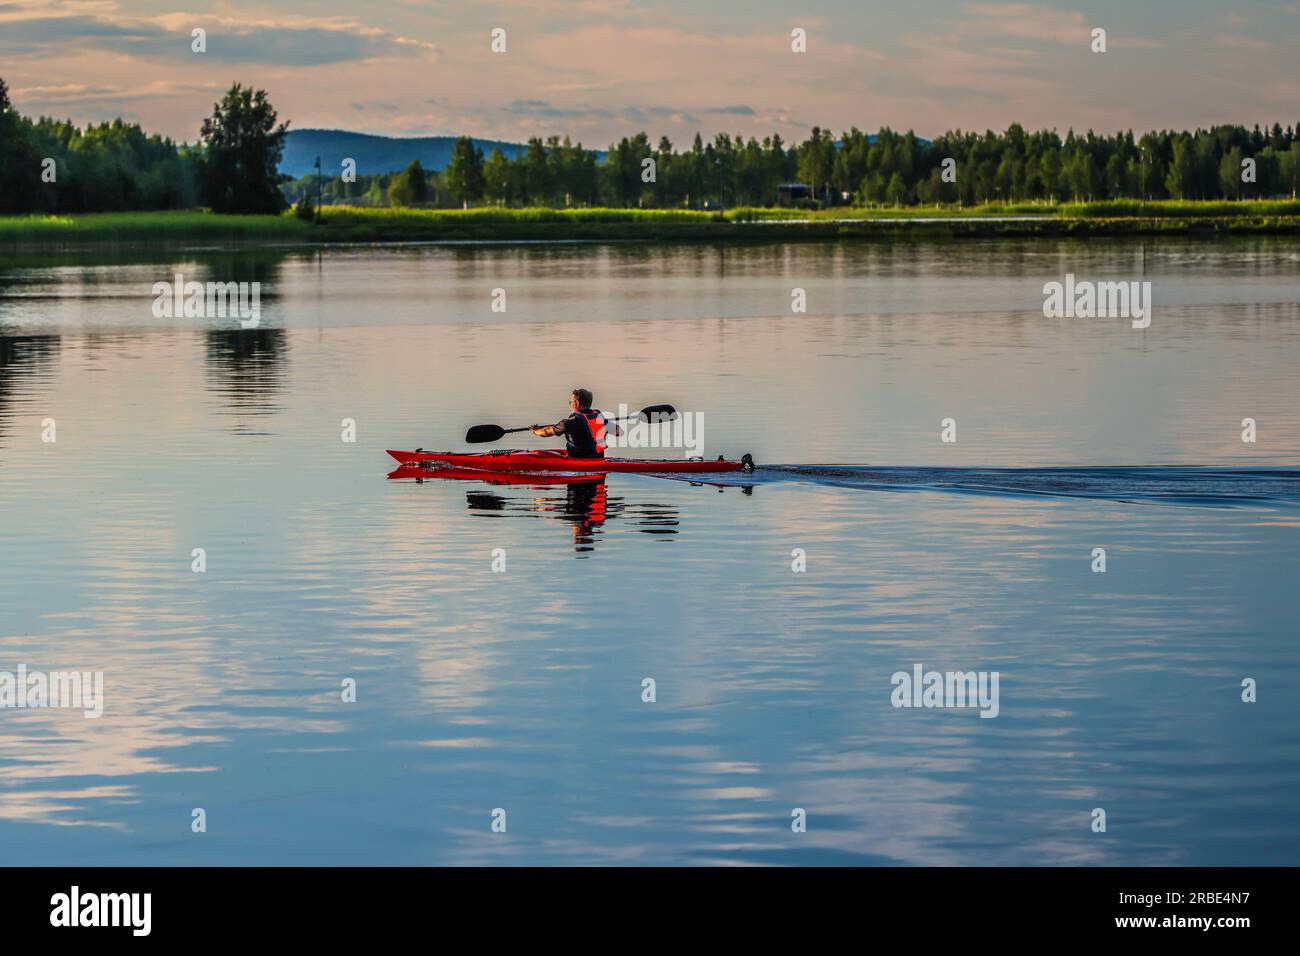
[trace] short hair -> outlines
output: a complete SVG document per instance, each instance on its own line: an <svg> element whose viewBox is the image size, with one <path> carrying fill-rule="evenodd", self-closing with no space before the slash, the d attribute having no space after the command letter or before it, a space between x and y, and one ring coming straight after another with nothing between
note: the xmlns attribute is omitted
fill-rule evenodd
<svg viewBox="0 0 1300 956"><path fill-rule="evenodd" d="M590 390L583 388L575 388L571 393L577 399L581 408L590 408L594 398L593 394Z"/></svg>

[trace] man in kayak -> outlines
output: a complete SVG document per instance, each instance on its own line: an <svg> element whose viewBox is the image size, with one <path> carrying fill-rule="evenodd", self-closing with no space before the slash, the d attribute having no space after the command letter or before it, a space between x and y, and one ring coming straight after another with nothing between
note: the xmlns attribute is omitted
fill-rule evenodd
<svg viewBox="0 0 1300 956"><path fill-rule="evenodd" d="M606 431L611 427L615 436L624 434L617 424L611 425L601 411L590 408L594 397L590 391L584 388L578 388L571 393L570 406L572 413L565 419L553 425L533 425L531 431L539 437L550 437L563 436L566 440L566 452L571 457L588 459L604 457L606 446Z"/></svg>

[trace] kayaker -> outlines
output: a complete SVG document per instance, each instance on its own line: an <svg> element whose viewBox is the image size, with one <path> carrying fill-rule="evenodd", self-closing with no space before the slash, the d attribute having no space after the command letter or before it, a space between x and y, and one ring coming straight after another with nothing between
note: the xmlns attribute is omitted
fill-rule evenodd
<svg viewBox="0 0 1300 956"><path fill-rule="evenodd" d="M588 459L605 457L607 430L612 428L615 436L624 434L618 424L611 424L600 411L592 408L593 396L591 391L584 388L576 388L571 394L570 402L571 414L563 420L553 425L533 425L530 430L539 437L550 437L563 436L566 440L566 452L571 457Z"/></svg>

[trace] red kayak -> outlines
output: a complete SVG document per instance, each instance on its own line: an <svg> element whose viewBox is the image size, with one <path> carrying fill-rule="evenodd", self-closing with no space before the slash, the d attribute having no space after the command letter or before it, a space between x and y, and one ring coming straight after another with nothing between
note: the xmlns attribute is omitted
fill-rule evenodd
<svg viewBox="0 0 1300 956"><path fill-rule="evenodd" d="M493 472L531 473L564 472L610 473L615 472L642 473L713 473L749 471L754 467L752 457L747 454L740 461L727 460L721 457L715 460L696 458L682 460L603 458L589 459L573 458L558 450L505 450L477 453L431 452L418 449L414 451L388 450L388 454L404 465L420 465L427 468L451 468Z"/></svg>
<svg viewBox="0 0 1300 956"><path fill-rule="evenodd" d="M493 472L452 467L426 467L417 463L402 465L386 476L390 479L410 479L421 480L442 479L476 481L489 484L514 485L537 487L556 485L593 484L604 481L605 475L601 473L566 474L562 473L536 474Z"/></svg>

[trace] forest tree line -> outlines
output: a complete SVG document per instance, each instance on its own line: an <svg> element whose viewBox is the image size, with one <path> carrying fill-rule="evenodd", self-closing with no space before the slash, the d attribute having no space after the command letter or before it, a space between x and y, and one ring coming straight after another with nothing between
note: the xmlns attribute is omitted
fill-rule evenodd
<svg viewBox="0 0 1300 956"><path fill-rule="evenodd" d="M706 144L698 133L690 147L679 152L665 136L653 147L645 133L621 139L599 163L595 152L556 137L530 140L525 153L513 161L496 148L486 159L467 137L457 142L450 165L442 174L430 174L414 165L391 180L398 184L398 197L387 196L389 204L403 205L411 177L424 181L422 205L452 205L649 207L764 206L775 204L781 184L797 182L807 185L813 204L894 205L949 203L1090 201L1113 199L1238 199L1295 195L1300 174L1300 131L1276 124L1268 131L1228 125L1190 132L1151 132L1137 140L1130 131L1111 136L1044 131L1029 133L1016 123L1003 133L947 133L930 142L884 127L872 136L855 128L837 136L815 126L806 140L788 147L777 134L760 140L720 134ZM321 184L326 201L384 205L384 186L373 176L365 183L345 183L335 176ZM1243 160L1254 160L1248 176Z"/></svg>
<svg viewBox="0 0 1300 956"><path fill-rule="evenodd" d="M219 212L279 214L288 206L279 187L283 179L277 169L287 131L264 93L234 84L203 122L196 145L179 144L119 119L82 128L66 120L25 118L13 108L5 81L0 78L0 213L73 213L181 209L205 206Z"/></svg>
<svg viewBox="0 0 1300 956"><path fill-rule="evenodd" d="M1241 199L1296 194L1300 170L1300 126L1218 126L1203 130L1119 134L1027 132L1017 123L1004 132L948 132L931 141L884 127L872 135L855 128L837 135L815 126L804 141L787 145L778 134L760 139L720 133L707 143L700 135L680 150L665 136L655 143L643 132L612 143L604 156L558 136L531 139L516 160L496 149L487 157L467 136L458 139L448 168L429 172L416 163L392 174L288 180L277 172L286 132L264 92L234 85L205 121L196 145L179 144L121 120L79 127L66 120L23 117L13 107L0 79L0 212L82 212L209 207L219 211L276 213L289 203L315 199L318 187L324 202L371 206L497 206L694 208L775 205L780 185L797 181L809 186L807 204L899 205L948 203L1087 201L1113 199Z"/></svg>

